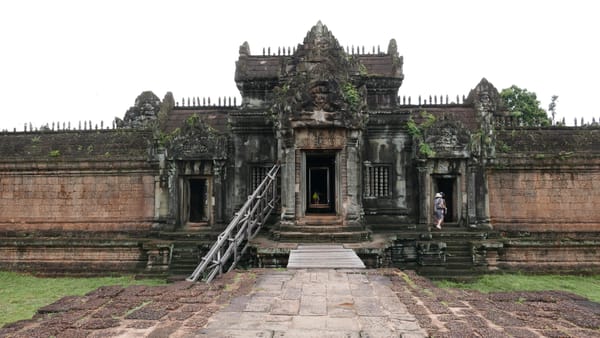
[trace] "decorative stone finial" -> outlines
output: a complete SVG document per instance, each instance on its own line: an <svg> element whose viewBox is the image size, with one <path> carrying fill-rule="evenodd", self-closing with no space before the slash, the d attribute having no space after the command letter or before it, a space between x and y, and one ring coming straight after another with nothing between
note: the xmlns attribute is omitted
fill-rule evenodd
<svg viewBox="0 0 600 338"><path fill-rule="evenodd" d="M240 46L239 51L240 56L244 55L247 56L251 55L250 50L250 49L249 45L247 41L246 41Z"/></svg>
<svg viewBox="0 0 600 338"><path fill-rule="evenodd" d="M388 49L387 54L392 55L398 55L398 52L396 40L392 38L389 43L388 45Z"/></svg>

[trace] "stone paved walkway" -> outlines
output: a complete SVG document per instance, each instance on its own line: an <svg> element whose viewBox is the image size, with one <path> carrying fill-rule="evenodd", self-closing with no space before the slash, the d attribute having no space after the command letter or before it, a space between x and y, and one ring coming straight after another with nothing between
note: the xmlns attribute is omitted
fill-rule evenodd
<svg viewBox="0 0 600 338"><path fill-rule="evenodd" d="M9 324L0 329L0 337L280 337L568 337L600 337L600 304L566 292L518 292L485 294L474 291L436 288L430 281L411 272L394 269L378 270L312 270L255 270L231 273L221 277L214 284L179 282L163 286L102 287L82 297L67 297L40 309L33 319Z"/></svg>

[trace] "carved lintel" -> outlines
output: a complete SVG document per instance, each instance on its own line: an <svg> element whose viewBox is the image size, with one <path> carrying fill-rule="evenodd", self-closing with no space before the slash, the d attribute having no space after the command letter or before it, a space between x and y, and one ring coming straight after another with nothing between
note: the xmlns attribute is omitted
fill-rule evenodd
<svg viewBox="0 0 600 338"><path fill-rule="evenodd" d="M304 129L296 131L296 147L299 149L340 149L344 147L346 140L345 131L342 129Z"/></svg>

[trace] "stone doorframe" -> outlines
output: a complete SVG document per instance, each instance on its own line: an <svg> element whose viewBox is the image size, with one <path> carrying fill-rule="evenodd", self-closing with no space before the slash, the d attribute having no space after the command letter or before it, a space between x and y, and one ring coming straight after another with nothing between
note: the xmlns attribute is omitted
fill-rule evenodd
<svg viewBox="0 0 600 338"><path fill-rule="evenodd" d="M300 182L299 191L297 195L296 204L297 205L296 212L297 216L301 218L306 216L307 204L306 198L307 194L307 184L306 175L307 169L306 160L307 154L311 154L311 150L296 150L296 154L297 160L300 164L300 170L296 171L295 181ZM340 215L341 208L342 192L341 187L347 183L342 181L342 176L340 172L340 165L342 157L342 153L341 149L320 149L321 151L335 155L335 164L334 168L335 192L334 190L335 199L334 210L336 215Z"/></svg>
<svg viewBox="0 0 600 338"><path fill-rule="evenodd" d="M330 151L336 155L335 176L337 181L336 190L336 214L342 218L344 225L357 225L361 223L363 212L360 198L361 172L361 163L359 147L361 131L342 128L316 128L298 128L293 130L293 136L288 139L281 139L279 145L279 157L282 163L282 196L282 206L281 225L295 225L298 218L304 217L306 210L306 202L304 197L306 193L306 186L303 182L306 168L306 153L313 151Z"/></svg>
<svg viewBox="0 0 600 338"><path fill-rule="evenodd" d="M436 191L435 190L436 185L434 181L439 178L454 179L453 196L448 196L445 198L453 198L453 209L455 221L451 223L456 223L460 226L464 226L466 219L467 201L467 197L469 193L465 178L467 169L465 159L441 160L430 159L421 161L417 166L419 186L419 225L423 231L433 224L433 202Z"/></svg>

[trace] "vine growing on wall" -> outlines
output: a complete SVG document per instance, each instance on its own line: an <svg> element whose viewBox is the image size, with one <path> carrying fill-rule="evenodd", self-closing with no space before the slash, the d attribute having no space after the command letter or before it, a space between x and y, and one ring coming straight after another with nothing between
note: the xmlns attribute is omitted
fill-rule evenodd
<svg viewBox="0 0 600 338"><path fill-rule="evenodd" d="M347 104L350 111L355 112L359 112L361 109L362 99L360 94L356 87L350 82L345 82L342 86L342 93L344 100Z"/></svg>
<svg viewBox="0 0 600 338"><path fill-rule="evenodd" d="M424 132L432 126L436 121L436 117L432 114L425 111L420 112L421 119L421 123L417 123L411 116L407 123L407 128L408 132L413 138L413 139L418 146L418 154L426 158L435 156L436 154L431 145L424 141Z"/></svg>

